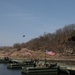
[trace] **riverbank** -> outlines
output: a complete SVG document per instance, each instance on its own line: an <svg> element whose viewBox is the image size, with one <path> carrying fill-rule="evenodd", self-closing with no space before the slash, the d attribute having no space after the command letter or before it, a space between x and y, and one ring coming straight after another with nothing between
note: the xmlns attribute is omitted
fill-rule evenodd
<svg viewBox="0 0 75 75"><path fill-rule="evenodd" d="M72 55L68 56L65 56L61 54L57 53L54 54L56 55L51 55L53 56L49 55L45 54L47 55L44 54L46 53L40 50L38 51L37 49L36 51L25 49L27 48L22 48L22 49L17 51L17 49L12 49L8 51L0 51L0 58L9 57L13 59L43 59L43 61L46 57L47 60L59 60L57 59L62 60L75 60L75 56L70 56ZM30 55L25 53L26 51L30 51L28 52L32 54Z"/></svg>

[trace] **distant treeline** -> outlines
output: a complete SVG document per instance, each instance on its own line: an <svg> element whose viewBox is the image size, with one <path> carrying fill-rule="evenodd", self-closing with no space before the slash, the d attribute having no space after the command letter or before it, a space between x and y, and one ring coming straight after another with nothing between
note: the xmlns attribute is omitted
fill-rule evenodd
<svg viewBox="0 0 75 75"><path fill-rule="evenodd" d="M16 43L12 46L14 47L8 47L11 48L17 48L17 50L21 50L21 48L25 48L36 51L37 50L45 51L43 50L48 49L49 49L53 51L57 52L64 55L75 55L75 24L70 24L72 25L68 25L64 27L61 29L56 30L56 32L52 33L44 33L44 34L39 36L39 37L32 39L29 41L25 43ZM2 48L1 46L0 51Z"/></svg>

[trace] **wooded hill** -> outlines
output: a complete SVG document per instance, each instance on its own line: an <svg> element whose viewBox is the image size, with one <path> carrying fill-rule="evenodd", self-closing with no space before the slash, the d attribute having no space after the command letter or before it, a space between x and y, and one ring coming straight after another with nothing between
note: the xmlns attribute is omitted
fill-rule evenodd
<svg viewBox="0 0 75 75"><path fill-rule="evenodd" d="M42 35L36 38L32 39L29 41L25 43L19 44L17 43L13 45L13 47L17 47L19 49L21 48L25 48L36 51L36 50L40 50L43 51L47 49L51 50L57 53L59 53L65 55L75 55L75 24L70 24L72 25L68 25L61 29L56 30L56 32L52 33L45 33Z"/></svg>
<svg viewBox="0 0 75 75"><path fill-rule="evenodd" d="M22 49L22 48L26 48L33 51L43 51L43 53L46 49L54 51L56 53L60 54L61 55L68 56L72 55L71 56L73 55L74 57L75 53L75 24L70 24L72 25L67 25L64 27L60 29L56 30L56 32L52 33L44 33L44 34L39 36L39 37L31 39L31 40L25 43L17 43L12 46L14 47L0 47L0 50L8 50L14 48L18 49L16 50L18 51Z"/></svg>

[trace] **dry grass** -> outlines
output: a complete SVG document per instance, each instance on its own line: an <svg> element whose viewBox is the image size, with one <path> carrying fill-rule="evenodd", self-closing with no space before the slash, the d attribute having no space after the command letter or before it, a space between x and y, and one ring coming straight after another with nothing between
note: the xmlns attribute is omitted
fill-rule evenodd
<svg viewBox="0 0 75 75"><path fill-rule="evenodd" d="M22 58L35 59L45 59L45 52L42 52L40 49L39 51L37 50L38 51L29 50L25 48L22 48L22 49L18 51L15 49L13 49L7 52L1 51L0 52L0 57L8 56L9 57L18 58ZM64 57L66 56L61 56L58 54L57 54L53 56L47 55L46 54L46 59L67 59L65 60L70 59L72 59L70 58L75 59L75 56L68 56ZM25 54L26 49L27 50L32 54L32 56Z"/></svg>

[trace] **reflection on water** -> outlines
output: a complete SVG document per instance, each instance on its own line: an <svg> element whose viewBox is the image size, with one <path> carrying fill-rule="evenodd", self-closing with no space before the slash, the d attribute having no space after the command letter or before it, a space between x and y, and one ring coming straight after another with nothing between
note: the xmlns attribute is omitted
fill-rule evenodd
<svg viewBox="0 0 75 75"><path fill-rule="evenodd" d="M15 70L7 69L7 65L5 64L0 64L0 75L21 75L21 70Z"/></svg>

